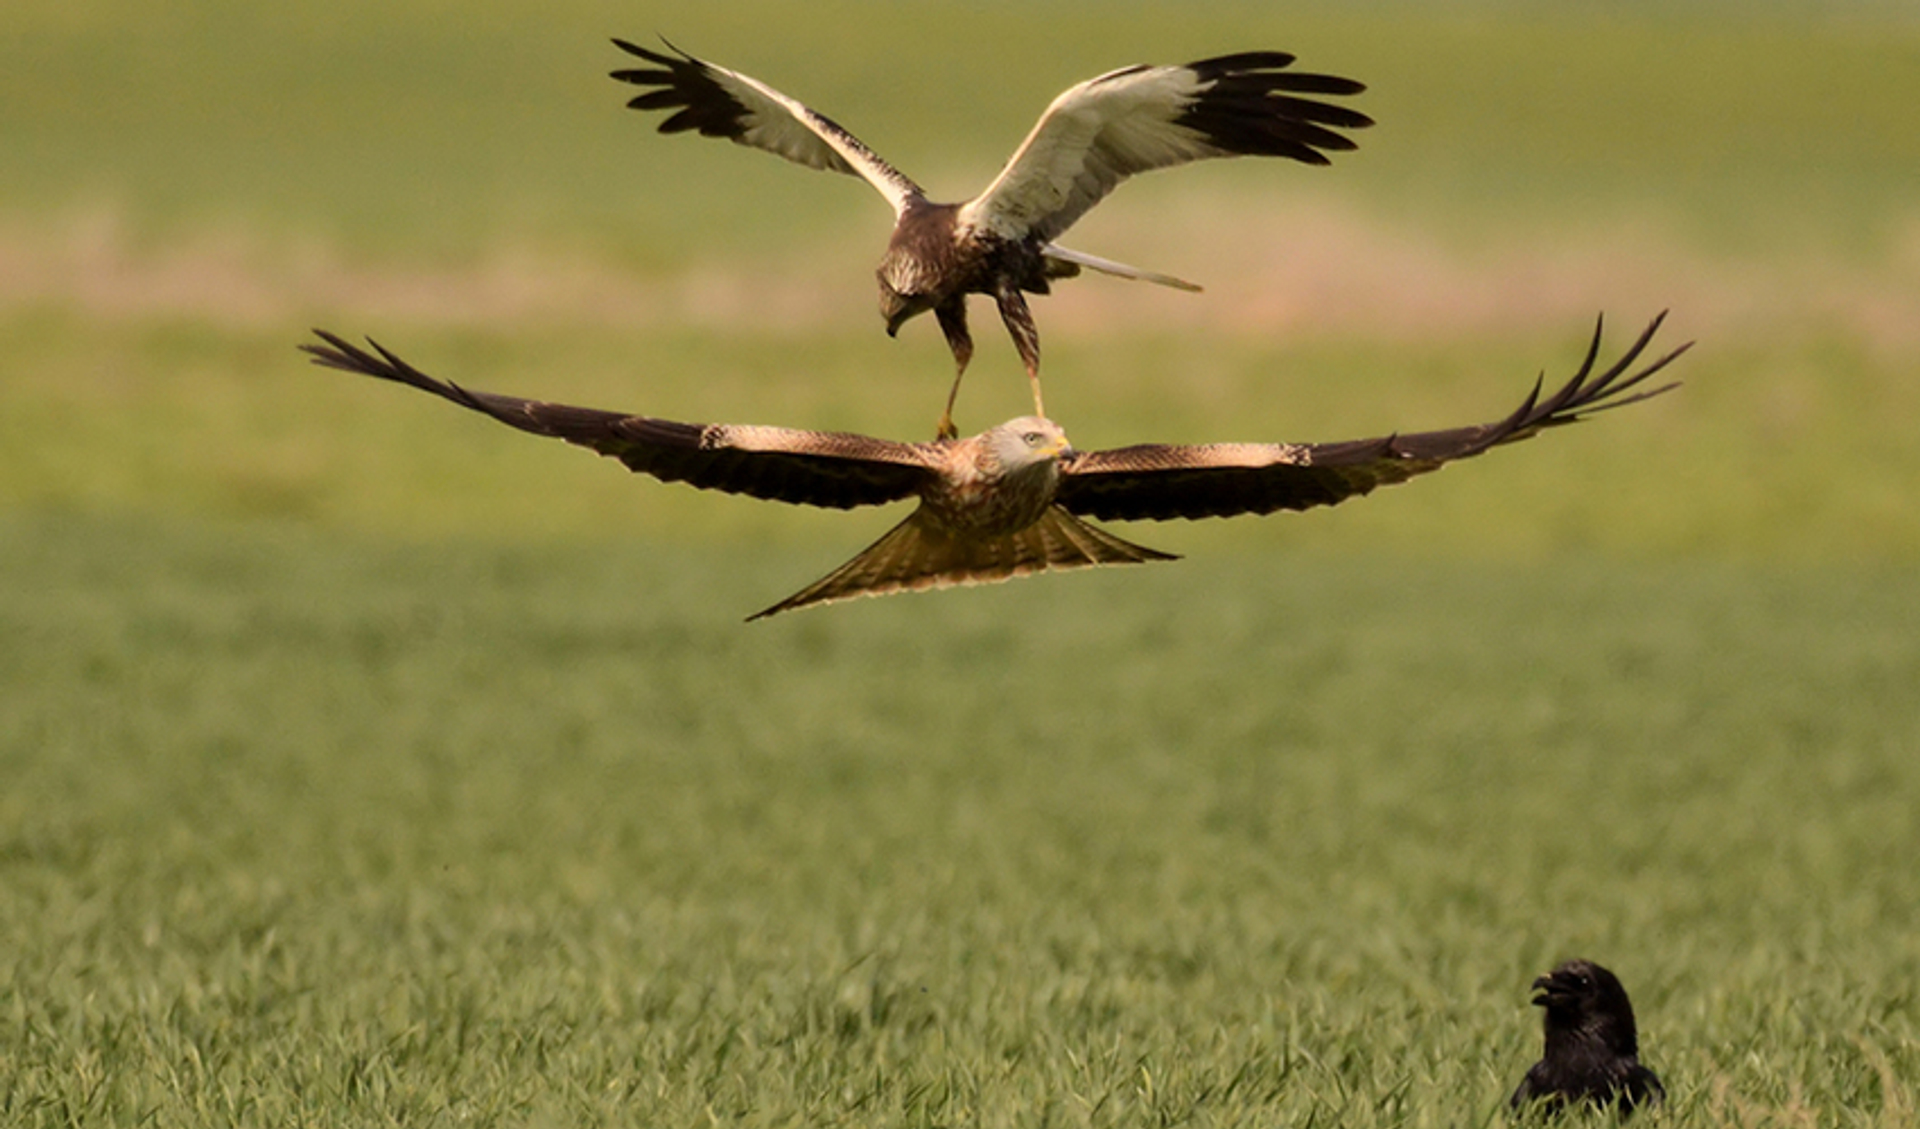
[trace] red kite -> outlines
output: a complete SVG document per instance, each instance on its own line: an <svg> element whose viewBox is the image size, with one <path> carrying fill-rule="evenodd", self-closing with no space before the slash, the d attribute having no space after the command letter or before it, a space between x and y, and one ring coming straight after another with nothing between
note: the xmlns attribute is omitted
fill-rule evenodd
<svg viewBox="0 0 1920 1129"><path fill-rule="evenodd" d="M1040 571L1173 559L1171 555L1130 543L1081 519L1162 520L1259 514L1332 505L1596 413L1659 395L1678 385L1633 391L1687 349L1686 344L1630 373L1665 317L1656 318L1618 362L1596 375L1599 325L1579 372L1544 399L1540 380L1521 405L1502 420L1465 427L1321 444L1238 443L1136 446L1078 453L1057 424L1040 416L1015 419L969 438L908 443L853 434L746 425L684 423L469 390L428 376L372 341L370 353L327 331L314 331L326 344L301 346L318 364L413 386L525 431L589 448L660 480L794 504L844 509L918 498L918 508L872 546L815 584L748 618L859 596L999 581Z"/></svg>

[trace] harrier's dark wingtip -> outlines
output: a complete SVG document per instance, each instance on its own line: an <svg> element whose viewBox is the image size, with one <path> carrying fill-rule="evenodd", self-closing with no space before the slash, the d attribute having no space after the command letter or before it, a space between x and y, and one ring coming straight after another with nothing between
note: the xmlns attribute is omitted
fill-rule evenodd
<svg viewBox="0 0 1920 1129"><path fill-rule="evenodd" d="M611 38L611 42L622 51L660 65L670 65L677 61L617 36ZM670 49L686 59L690 57L662 36L660 41Z"/></svg>
<svg viewBox="0 0 1920 1129"><path fill-rule="evenodd" d="M683 97L678 103L670 99L681 97L674 94L671 84L675 76L684 72L702 70L706 65L661 36L660 41L673 55L663 54L619 37L612 37L611 42L622 51L652 64L657 70L635 69L620 69L609 72L609 78L636 85L653 85L666 84L667 88L659 93L667 96L670 100L641 105L632 102L628 104L631 108L650 109L684 103Z"/></svg>

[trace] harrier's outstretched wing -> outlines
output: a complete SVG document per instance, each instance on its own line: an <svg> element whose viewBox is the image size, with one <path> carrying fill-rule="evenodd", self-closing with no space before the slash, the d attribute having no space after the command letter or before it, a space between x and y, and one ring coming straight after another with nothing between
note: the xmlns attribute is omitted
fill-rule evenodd
<svg viewBox="0 0 1920 1129"><path fill-rule="evenodd" d="M625 69L611 72L612 79L654 89L633 98L626 104L637 110L677 110L658 127L664 134L696 129L702 136L721 137L780 156L804 166L860 176L874 186L900 214L908 200L923 196L921 189L835 122L753 78L700 60L667 45L676 55L661 54L617 38L612 41L622 50L655 65L656 69Z"/></svg>
<svg viewBox="0 0 1920 1129"><path fill-rule="evenodd" d="M1364 90L1362 83L1339 77L1289 71L1294 55L1266 50L1229 55L1178 66L1131 66L1082 82L1057 97L992 184L961 210L960 221L1012 238L1036 236L1044 243L1059 235L1130 175L1204 159L1245 155L1281 156L1313 164L1329 163L1324 151L1351 150L1356 143L1334 130L1363 128L1373 123L1364 113L1295 95L1350 95Z"/></svg>
<svg viewBox="0 0 1920 1129"><path fill-rule="evenodd" d="M1161 520L1259 514L1333 504L1412 477L1585 416L1659 395L1678 384L1632 391L1690 347L1681 346L1628 375L1665 317L1657 317L1615 365L1594 375L1601 336L1599 324L1582 367L1568 383L1542 400L1540 382L1517 411L1497 422L1453 429L1324 444L1270 444L1146 445L1083 453L1062 463L1056 503L1074 514L1100 519Z"/></svg>
<svg viewBox="0 0 1920 1129"><path fill-rule="evenodd" d="M938 463L934 445L903 443L850 434L759 426L684 423L474 391L427 376L374 342L370 353L327 331L314 331L326 344L300 346L320 365L402 383L439 396L524 431L565 440L620 460L631 469L666 481L775 501L840 509L885 503L916 496Z"/></svg>

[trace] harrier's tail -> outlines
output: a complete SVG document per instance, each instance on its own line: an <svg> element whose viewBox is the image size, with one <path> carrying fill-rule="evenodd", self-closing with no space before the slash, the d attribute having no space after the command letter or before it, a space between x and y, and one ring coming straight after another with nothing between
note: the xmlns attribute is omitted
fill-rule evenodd
<svg viewBox="0 0 1920 1129"><path fill-rule="evenodd" d="M1043 255L1050 260L1049 277L1065 277L1078 273L1077 268L1083 267L1120 278L1149 282L1191 292L1201 292L1202 286L1177 277L1145 270L1085 253L1064 248L1056 244L1048 243L1043 247ZM1059 269L1059 264L1072 264L1069 268Z"/></svg>
<svg viewBox="0 0 1920 1129"><path fill-rule="evenodd" d="M993 583L1038 572L1176 559L1175 555L1129 543L1052 505L1034 525L1013 534L995 538L964 541L933 525L919 509L848 563L794 595L750 617L749 621L797 608L858 597L963 585Z"/></svg>

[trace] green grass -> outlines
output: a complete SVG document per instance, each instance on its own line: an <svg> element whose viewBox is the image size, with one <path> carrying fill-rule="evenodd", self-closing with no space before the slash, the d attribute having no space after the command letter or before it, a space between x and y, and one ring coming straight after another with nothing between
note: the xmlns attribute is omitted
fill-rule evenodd
<svg viewBox="0 0 1920 1129"><path fill-rule="evenodd" d="M1915 789L1920 786L1920 591L1907 571L1582 565L1466 567L1277 553L852 605L744 629L728 621L794 583L791 563L675 545L613 542L595 553L464 543L412 548L241 526L41 519L9 522L1 542L2 868L0 1111L11 1124L285 1124L1454 1125L1487 1122L1537 1046L1525 981L1555 958L1587 954L1615 967L1636 994L1649 1056L1673 1089L1672 1124L1899 1125L1916 1098Z"/></svg>
<svg viewBox="0 0 1920 1129"><path fill-rule="evenodd" d="M1623 975L1673 1100L1659 1125L1905 1127L1920 1104L1920 700L1916 214L1920 25L1893 5L1322 5L1044 5L915 3L640 11L627 6L30 3L9 7L0 79L0 1123L26 1125L1452 1126L1502 1123L1500 1104L1538 1047L1526 982L1557 958L1588 955ZM1155 440L1328 439L1489 419L1576 362L1589 309L1607 308L1613 346L1670 303L1685 390L1331 512L1121 530L1189 560L736 622L842 561L894 516L806 513L661 485L408 392L308 367L292 350L311 325L376 335L430 372L477 386L663 415L925 435L949 369L930 325L882 339L867 303L880 219L864 189L724 146L656 136L621 106L605 36L659 33L818 102L931 185L957 194L987 176L1058 88L1117 63L1271 44L1366 81L1379 127L1330 171L1241 162L1141 180L1075 234L1088 249L1202 277L1209 295L1134 307L1118 284L1044 304L1049 404L1086 448ZM989 320L960 411L970 427L1024 410L1025 390Z"/></svg>

